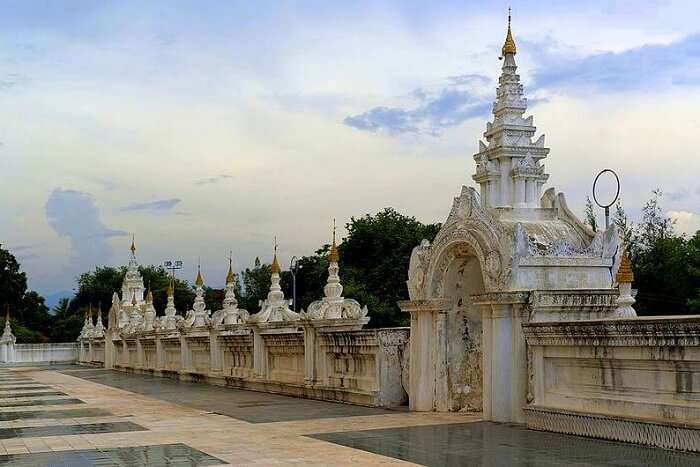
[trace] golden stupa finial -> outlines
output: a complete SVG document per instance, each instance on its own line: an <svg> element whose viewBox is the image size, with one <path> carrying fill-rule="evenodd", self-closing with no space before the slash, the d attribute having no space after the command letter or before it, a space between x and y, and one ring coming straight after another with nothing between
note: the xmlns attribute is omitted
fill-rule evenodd
<svg viewBox="0 0 700 467"><path fill-rule="evenodd" d="M174 288L173 279L171 278L166 292L168 297L174 296Z"/></svg>
<svg viewBox="0 0 700 467"><path fill-rule="evenodd" d="M152 304L153 302L153 294L150 287L150 282L149 285L146 297L146 303L148 304Z"/></svg>
<svg viewBox="0 0 700 467"><path fill-rule="evenodd" d="M271 273L274 274L279 274L281 273L281 269L277 258L277 250L278 246L277 241L275 235L274 252L273 261L271 267Z"/></svg>
<svg viewBox="0 0 700 467"><path fill-rule="evenodd" d="M616 275L616 281L619 283L632 283L634 280L634 276L630 259L627 250L625 250L621 259L620 265L618 271Z"/></svg>
<svg viewBox="0 0 700 467"><path fill-rule="evenodd" d="M131 253L135 255L136 248L135 245L135 236L136 235L132 234L132 242L130 248Z"/></svg>
<svg viewBox="0 0 700 467"><path fill-rule="evenodd" d="M226 284L233 283L235 282L235 276L232 269L232 251L230 251L229 258L229 267L228 272L226 278Z"/></svg>
<svg viewBox="0 0 700 467"><path fill-rule="evenodd" d="M328 257L329 262L334 263L339 263L339 255L336 243L336 221L337 220L333 219L333 235L331 248Z"/></svg>
<svg viewBox="0 0 700 467"><path fill-rule="evenodd" d="M135 291L132 295L132 303L131 301L132 306L136 306L138 303L136 298Z"/></svg>
<svg viewBox="0 0 700 467"><path fill-rule="evenodd" d="M504 44L502 48L502 56L504 57L508 54L516 55L516 45L512 35L511 26L511 9L509 6L508 13L508 22L507 35Z"/></svg>
<svg viewBox="0 0 700 467"><path fill-rule="evenodd" d="M6 323L9 322L10 318L10 305L8 304L6 304Z"/></svg>
<svg viewBox="0 0 700 467"><path fill-rule="evenodd" d="M203 277L201 273L201 258L198 258L198 273L195 281L195 285L198 287L202 287L204 285L204 281Z"/></svg>
<svg viewBox="0 0 700 467"><path fill-rule="evenodd" d="M88 312L88 317L91 321L92 319L93 314L92 311L92 305L93 304L89 303Z"/></svg>

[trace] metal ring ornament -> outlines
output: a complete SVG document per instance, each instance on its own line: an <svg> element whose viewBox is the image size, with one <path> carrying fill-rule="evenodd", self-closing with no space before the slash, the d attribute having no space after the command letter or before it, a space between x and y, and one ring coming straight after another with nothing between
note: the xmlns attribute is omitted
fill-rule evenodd
<svg viewBox="0 0 700 467"><path fill-rule="evenodd" d="M594 181L593 186L592 192L595 203L600 207L606 209L606 210L616 202L619 196L620 190L620 183L619 178L615 171L606 168L599 172ZM596 186L600 176L607 172L611 173L615 178L617 185L616 193L613 199L609 204L605 205L601 204L598 200L596 196Z"/></svg>

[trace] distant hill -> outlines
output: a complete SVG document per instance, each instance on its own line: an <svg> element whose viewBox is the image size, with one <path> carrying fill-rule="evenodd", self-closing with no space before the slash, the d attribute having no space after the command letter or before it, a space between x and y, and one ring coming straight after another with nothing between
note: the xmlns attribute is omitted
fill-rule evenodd
<svg viewBox="0 0 700 467"><path fill-rule="evenodd" d="M74 292L71 290L67 291L63 290L64 291L59 291L48 294L44 296L46 306L51 310L59 303L61 299L66 298L71 298L74 296Z"/></svg>

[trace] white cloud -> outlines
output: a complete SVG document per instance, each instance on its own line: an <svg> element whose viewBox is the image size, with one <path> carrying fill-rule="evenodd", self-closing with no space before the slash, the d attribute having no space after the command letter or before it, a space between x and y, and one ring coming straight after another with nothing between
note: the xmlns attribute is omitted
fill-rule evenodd
<svg viewBox="0 0 700 467"><path fill-rule="evenodd" d="M700 228L700 214L687 211L668 211L667 215L675 221L675 227L678 232L693 236Z"/></svg>

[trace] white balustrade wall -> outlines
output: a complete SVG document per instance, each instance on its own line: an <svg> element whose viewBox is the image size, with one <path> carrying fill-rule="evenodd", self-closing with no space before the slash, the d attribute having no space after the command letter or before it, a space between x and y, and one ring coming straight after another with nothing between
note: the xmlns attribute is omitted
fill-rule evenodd
<svg viewBox="0 0 700 467"><path fill-rule="evenodd" d="M78 344L74 343L54 343L22 344L8 343L0 345L0 363L45 363L76 362L78 359Z"/></svg>
<svg viewBox="0 0 700 467"><path fill-rule="evenodd" d="M115 331L106 330L105 337L87 337L79 340L81 362L132 372L152 374L187 381L199 381L218 385L325 400L339 401L371 406L391 407L408 403L406 375L402 369L407 368L409 328L344 330L331 327L325 329L309 323L282 323L223 325L200 328L140 332L130 335L120 335Z"/></svg>

